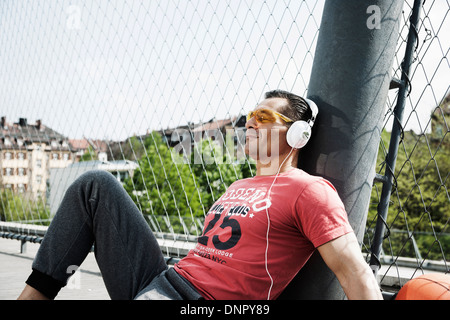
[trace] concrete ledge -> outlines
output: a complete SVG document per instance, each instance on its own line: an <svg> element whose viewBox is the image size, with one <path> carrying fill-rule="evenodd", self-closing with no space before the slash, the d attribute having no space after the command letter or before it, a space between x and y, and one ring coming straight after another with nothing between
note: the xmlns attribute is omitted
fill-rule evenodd
<svg viewBox="0 0 450 320"><path fill-rule="evenodd" d="M44 236L48 228L48 226L44 226L28 224L9 222L0 221L0 231L5 232L12 233L16 233L24 235L40 236Z"/></svg>

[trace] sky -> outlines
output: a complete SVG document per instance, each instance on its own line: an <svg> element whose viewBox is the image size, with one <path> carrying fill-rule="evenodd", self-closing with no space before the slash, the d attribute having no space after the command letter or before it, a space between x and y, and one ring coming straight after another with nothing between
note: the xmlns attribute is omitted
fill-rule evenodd
<svg viewBox="0 0 450 320"><path fill-rule="evenodd" d="M188 123L206 122L213 118L222 119L245 113L256 105L268 89L279 88L306 95L312 66L324 0L289 1L211 0L123 1L83 0L5 0L0 2L0 115L6 117L8 122L16 122L23 116L31 124L37 120L70 138L90 138L122 140L130 136L164 128L171 128ZM448 2L439 0L426 2L413 80L413 92L409 99L405 119L407 126L417 131L425 131L430 112L448 91L449 63L447 59L449 32ZM404 53L404 47L400 46L394 64L398 66ZM392 103L396 95L391 93L389 99ZM405 17L410 7L405 6ZM402 33L406 36L407 29L403 28Z"/></svg>

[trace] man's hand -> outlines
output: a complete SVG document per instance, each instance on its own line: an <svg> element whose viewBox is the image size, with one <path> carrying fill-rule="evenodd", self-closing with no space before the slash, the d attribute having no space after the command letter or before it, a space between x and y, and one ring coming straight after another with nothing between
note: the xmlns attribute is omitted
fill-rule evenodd
<svg viewBox="0 0 450 320"><path fill-rule="evenodd" d="M338 279L348 299L354 299L358 300L367 299L383 299L380 290L373 273L368 265L363 259L359 245L355 235L352 232L319 246L318 250L326 264L334 273Z"/></svg>

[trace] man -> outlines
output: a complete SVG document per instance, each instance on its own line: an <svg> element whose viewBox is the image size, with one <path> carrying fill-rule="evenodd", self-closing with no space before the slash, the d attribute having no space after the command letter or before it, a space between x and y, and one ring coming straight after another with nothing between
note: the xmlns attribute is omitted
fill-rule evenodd
<svg viewBox="0 0 450 320"><path fill-rule="evenodd" d="M246 151L256 162L256 176L234 182L210 209L206 216L204 229L195 248L172 268L168 269L154 237L142 216L123 189L109 174L97 171L82 175L68 190L33 263L33 270L19 299L40 298L53 298L68 279L67 268L72 265L80 265L95 240L95 254L109 294L114 299L276 299L314 252L318 250L329 267L336 275L349 299L381 299L381 294L372 272L363 259L356 238L351 229L342 203L332 185L322 178L311 176L296 167L299 151L287 143L286 134L296 120L309 121L313 115L305 100L288 92L276 90L266 94L266 98L248 115L247 124Z"/></svg>

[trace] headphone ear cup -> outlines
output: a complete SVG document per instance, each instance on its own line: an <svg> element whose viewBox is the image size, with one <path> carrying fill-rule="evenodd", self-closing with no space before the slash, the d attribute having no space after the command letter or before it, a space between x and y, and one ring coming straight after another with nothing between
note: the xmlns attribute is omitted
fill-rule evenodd
<svg viewBox="0 0 450 320"><path fill-rule="evenodd" d="M287 141L288 144L293 148L299 149L305 146L309 140L309 139L311 135L311 128L309 124L305 121L295 121L288 130L286 137Z"/></svg>

